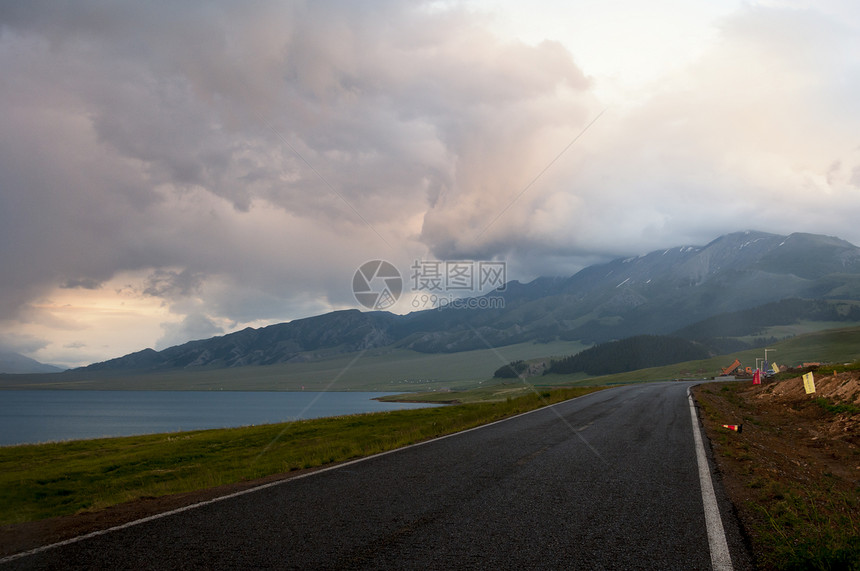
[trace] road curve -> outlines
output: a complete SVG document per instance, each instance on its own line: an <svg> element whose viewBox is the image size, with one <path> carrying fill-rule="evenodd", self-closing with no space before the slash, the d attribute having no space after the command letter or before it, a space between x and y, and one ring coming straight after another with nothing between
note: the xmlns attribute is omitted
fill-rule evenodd
<svg viewBox="0 0 860 571"><path fill-rule="evenodd" d="M416 569L712 569L686 382L631 385L602 391L488 426L320 473L5 562L3 569L59 568L127 569ZM735 570L751 567L730 506L715 480L716 495Z"/></svg>

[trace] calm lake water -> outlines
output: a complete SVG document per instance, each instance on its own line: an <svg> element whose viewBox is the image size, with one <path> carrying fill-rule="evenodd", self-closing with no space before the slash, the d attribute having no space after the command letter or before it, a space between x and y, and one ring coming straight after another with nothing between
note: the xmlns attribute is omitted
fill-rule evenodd
<svg viewBox="0 0 860 571"><path fill-rule="evenodd" d="M382 403L371 399L391 393L376 392L269 392L213 391L97 391L75 390L0 390L0 446L27 443L120 436L254 425L340 415L431 406L426 404L406 403Z"/></svg>

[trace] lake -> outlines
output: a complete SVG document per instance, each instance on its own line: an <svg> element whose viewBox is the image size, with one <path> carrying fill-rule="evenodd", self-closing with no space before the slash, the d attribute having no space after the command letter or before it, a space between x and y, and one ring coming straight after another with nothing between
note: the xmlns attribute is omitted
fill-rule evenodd
<svg viewBox="0 0 860 571"><path fill-rule="evenodd" d="M371 399L393 393L377 392L291 392L223 391L98 391L76 390L0 390L0 446L16 444L134 435L254 425L332 416L434 406L420 403L384 403Z"/></svg>

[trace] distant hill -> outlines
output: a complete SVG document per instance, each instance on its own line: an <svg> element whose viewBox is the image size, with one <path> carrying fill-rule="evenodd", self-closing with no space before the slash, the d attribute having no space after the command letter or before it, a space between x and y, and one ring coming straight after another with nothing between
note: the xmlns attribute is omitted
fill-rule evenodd
<svg viewBox="0 0 860 571"><path fill-rule="evenodd" d="M0 351L0 373L5 374L51 373L63 371L63 369L50 365L41 363L35 360L14 352L8 351Z"/></svg>
<svg viewBox="0 0 860 571"><path fill-rule="evenodd" d="M704 341L722 338L733 338L760 335L768 328L777 325L790 325L802 320L826 322L860 323L860 302L843 300L817 300L790 298L744 310L721 314L706 319L675 331L674 335L692 340Z"/></svg>
<svg viewBox="0 0 860 571"><path fill-rule="evenodd" d="M160 351L147 349L118 358L84 367L89 370L144 370L199 367L218 368L252 365L264 365L292 361L306 361L342 353L389 345L395 341L392 330L399 317L386 312L373 312L363 313L357 310L346 310L257 329L249 328L227 335L187 343Z"/></svg>
<svg viewBox="0 0 860 571"><path fill-rule="evenodd" d="M486 295L503 298L504 306L492 309L447 308L421 311L401 316L383 312L343 311L187 343L157 352L150 349L87 367L91 370L131 370L142 371L184 368L218 368L313 360L345 352L389 346L430 353L455 352L534 341L566 340L594 344L643 335L668 335L698 324L683 337L725 337L717 331L726 324L705 321L720 314L748 315L751 309L793 298L804 302L759 312L751 320L756 327L765 327L771 319L797 319L798 312L810 315L816 311L804 301L860 300L860 248L838 238L808 234L777 235L759 232L744 232L725 235L704 246L680 246L591 266L570 277L542 277L529 283L509 282L504 289ZM746 317L728 317L728 323L735 325Z"/></svg>

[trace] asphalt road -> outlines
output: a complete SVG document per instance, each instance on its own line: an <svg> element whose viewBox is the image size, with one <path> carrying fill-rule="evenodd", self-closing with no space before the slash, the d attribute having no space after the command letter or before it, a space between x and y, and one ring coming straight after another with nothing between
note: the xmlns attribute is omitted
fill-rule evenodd
<svg viewBox="0 0 860 571"><path fill-rule="evenodd" d="M2 568L168 569L172 568L369 569L712 569L687 391L688 383L662 383L613 388L482 428L355 463L7 562ZM735 569L749 569L749 560L730 508L715 480L716 493Z"/></svg>

